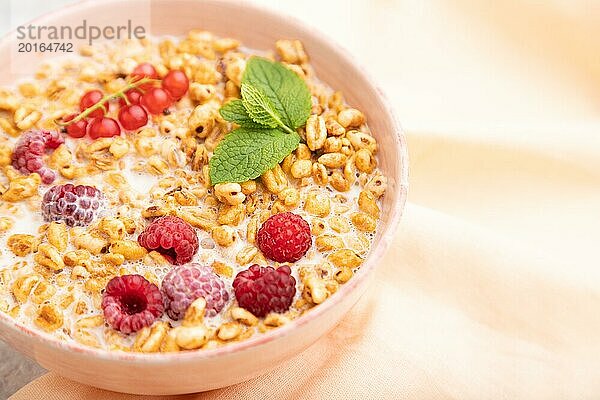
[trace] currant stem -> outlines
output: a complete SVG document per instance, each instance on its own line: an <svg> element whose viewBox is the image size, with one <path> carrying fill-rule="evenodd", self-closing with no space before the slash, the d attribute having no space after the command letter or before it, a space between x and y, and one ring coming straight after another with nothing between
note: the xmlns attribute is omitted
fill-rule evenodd
<svg viewBox="0 0 600 400"><path fill-rule="evenodd" d="M120 97L123 99L127 106L129 106L131 104L129 100L125 94L124 93L120 93L122 94L119 94L119 98Z"/></svg>
<svg viewBox="0 0 600 400"><path fill-rule="evenodd" d="M159 80L146 77L142 78L129 83L121 90L111 94L105 96L99 101L93 105L87 108L82 112L72 119L66 122L56 121L59 126L67 126L73 123L79 122L98 109L102 109L106 114L107 110L105 104L109 101L118 98L123 98L127 105L131 104L130 103L125 93L130 90L137 88L143 84L155 82L159 82Z"/></svg>

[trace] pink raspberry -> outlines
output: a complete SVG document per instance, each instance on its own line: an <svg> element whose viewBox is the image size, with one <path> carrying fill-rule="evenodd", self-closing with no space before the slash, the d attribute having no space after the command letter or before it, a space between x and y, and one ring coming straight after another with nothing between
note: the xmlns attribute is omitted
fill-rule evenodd
<svg viewBox="0 0 600 400"><path fill-rule="evenodd" d="M63 222L69 226L85 226L92 222L104 208L106 203L106 199L100 190L91 186L66 184L52 187L45 194L42 200L41 207L43 217L46 222L59 221Z"/></svg>
<svg viewBox="0 0 600 400"><path fill-rule="evenodd" d="M44 165L43 158L44 154L49 150L55 149L65 141L58 132L54 131L38 130L40 131L30 131L22 135L15 147L12 157L12 166L23 174L38 173L44 184L49 184L53 182L56 177L56 173Z"/></svg>
<svg viewBox="0 0 600 400"><path fill-rule="evenodd" d="M163 295L165 308L167 313L172 319L177 320L181 319L192 302L198 298L203 296L207 303L205 316L213 317L221 311L229 299L229 295L221 278L209 267L193 263L183 266L178 266L171 270L165 277L162 283L161 290Z"/></svg>
<svg viewBox="0 0 600 400"><path fill-rule="evenodd" d="M163 314L164 308L161 292L156 285L150 282L140 275L124 275L111 279L108 283L104 292L102 302L102 307L105 319L109 324L113 328L127 334L138 331L144 327L149 326Z"/></svg>
<svg viewBox="0 0 600 400"><path fill-rule="evenodd" d="M248 269L237 274L234 280L233 285L238 304L258 317L263 317L272 312L282 313L288 310L292 303L296 290L296 282L294 277L290 275L292 270L287 266L282 266L276 269L269 267L262 267L255 264Z"/></svg>
<svg viewBox="0 0 600 400"><path fill-rule="evenodd" d="M149 251L155 250L164 256L170 262L176 265L180 265L190 262L199 248L199 242L195 231L192 226L179 217L171 216L165 216L156 219L148 225L144 231L138 236L138 243Z"/></svg>
<svg viewBox="0 0 600 400"><path fill-rule="evenodd" d="M258 247L267 258L279 262L295 262L304 256L310 247L312 242L310 227L308 223L301 217L290 212L286 212L271 216L262 225L257 234L256 238Z"/></svg>

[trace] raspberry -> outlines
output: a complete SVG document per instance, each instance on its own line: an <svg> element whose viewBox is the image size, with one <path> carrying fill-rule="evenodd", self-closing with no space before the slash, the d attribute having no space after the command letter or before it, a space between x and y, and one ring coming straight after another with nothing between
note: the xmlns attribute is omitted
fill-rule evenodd
<svg viewBox="0 0 600 400"><path fill-rule="evenodd" d="M282 266L277 269L270 267L262 267L255 264L248 269L237 274L234 280L233 285L238 304L258 317L263 317L272 312L276 312L280 313L288 310L293 300L296 290L295 286L296 282L295 278L290 275L291 271L289 266Z"/></svg>
<svg viewBox="0 0 600 400"><path fill-rule="evenodd" d="M179 217L171 216L167 216L158 218L149 224L143 232L139 235L138 240L139 244L150 251L154 249L168 259L168 261L176 265L180 265L190 262L199 248L199 242L196 234L193 228L186 222Z"/></svg>
<svg viewBox="0 0 600 400"><path fill-rule="evenodd" d="M150 282L140 275L124 275L111 279L108 283L104 292L102 302L102 307L105 320L115 329L127 334L138 331L144 327L149 326L158 318L163 314L164 308L161 293L157 286Z"/></svg>
<svg viewBox="0 0 600 400"><path fill-rule="evenodd" d="M259 248L266 257L277 262L295 262L305 255L311 245L312 240L309 225L303 218L295 214L288 212L272 215L262 225L257 234L256 240Z"/></svg>
<svg viewBox="0 0 600 400"><path fill-rule="evenodd" d="M23 174L38 173L44 184L49 184L53 182L56 177L56 173L43 164L43 157L47 150L55 149L62 144L64 140L57 131L51 131L41 130L39 131L30 131L22 135L15 147L12 157L12 166Z"/></svg>
<svg viewBox="0 0 600 400"><path fill-rule="evenodd" d="M42 200L41 207L43 217L46 222L57 221L61 221L70 226L85 226L92 222L103 209L106 202L104 195L96 188L90 186L66 184L52 187L45 194Z"/></svg>
<svg viewBox="0 0 600 400"><path fill-rule="evenodd" d="M221 278L209 267L193 263L188 265L175 267L164 278L161 289L163 295L165 308L167 313L172 319L177 320L181 319L192 302L198 298L203 296L207 303L205 316L213 317L221 311L229 299L229 295Z"/></svg>

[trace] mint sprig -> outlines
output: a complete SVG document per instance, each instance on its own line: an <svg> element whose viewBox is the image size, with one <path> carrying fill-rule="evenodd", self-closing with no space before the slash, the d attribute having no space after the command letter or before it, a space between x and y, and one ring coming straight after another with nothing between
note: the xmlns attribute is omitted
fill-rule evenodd
<svg viewBox="0 0 600 400"><path fill-rule="evenodd" d="M227 135L217 146L209 163L211 183L216 184L226 182L242 182L259 177L264 172L274 167L298 147L301 138L295 130L305 125L311 110L311 94L306 84L300 77L280 63L257 57L253 57L248 60L241 84L241 100L233 100L221 107L220 112L223 119L241 126Z"/></svg>

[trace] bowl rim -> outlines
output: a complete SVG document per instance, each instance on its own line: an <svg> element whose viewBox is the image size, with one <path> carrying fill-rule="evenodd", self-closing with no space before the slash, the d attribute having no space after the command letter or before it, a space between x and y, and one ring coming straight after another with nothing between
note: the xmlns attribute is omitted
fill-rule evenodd
<svg viewBox="0 0 600 400"><path fill-rule="evenodd" d="M214 349L168 353L121 352L90 347L76 342L59 339L41 330L30 328L0 311L0 325L48 345L59 351L69 351L94 358L135 363L140 362L147 364L160 364L186 360L210 359L255 348L286 336L291 332L317 318L331 309L372 274L375 267L388 250L391 240L381 240L369 253L361 269L361 273L342 286L331 298L286 325L251 338ZM235 2L235 6L253 10L269 16L283 19L295 30L312 37L326 45L344 62L354 66L369 86L374 88L385 107L385 112L391 121L395 142L400 159L396 166L398 196L391 209L391 216L380 237L391 237L397 230L407 197L409 168L407 144L401 126L385 93L364 68L351 54L348 50L313 26L309 26L294 16L274 10L266 6L248 2ZM35 18L27 23L36 23L48 19L55 19L76 8L84 7L88 4L99 4L93 0L80 0ZM0 47L9 46L16 30L12 29L0 39ZM204 0L205 3L222 4L233 4L228 0ZM108 6L112 3L118 3L124 0L103 0L103 6Z"/></svg>

